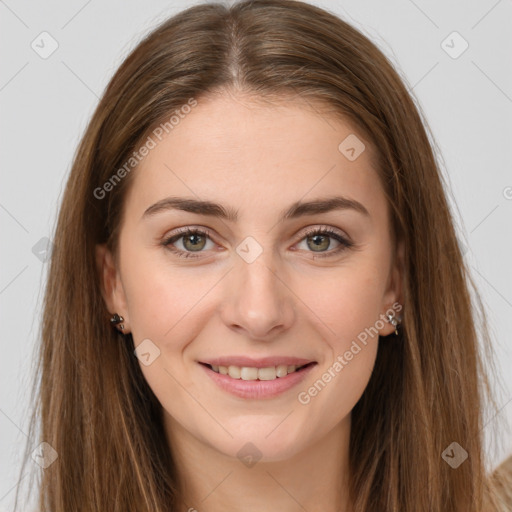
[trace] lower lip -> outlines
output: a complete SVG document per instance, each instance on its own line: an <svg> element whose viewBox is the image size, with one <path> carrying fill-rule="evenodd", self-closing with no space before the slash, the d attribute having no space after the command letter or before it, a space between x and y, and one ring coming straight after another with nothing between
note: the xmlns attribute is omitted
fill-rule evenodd
<svg viewBox="0 0 512 512"><path fill-rule="evenodd" d="M252 380L234 379L226 375L221 374L214 371L206 365L200 363L200 365L210 378L222 389L242 398L251 399L263 399L272 398L290 389L303 381L310 372L316 365L316 363L309 366L301 370L290 373L285 377L279 377L273 380L266 381L262 380Z"/></svg>

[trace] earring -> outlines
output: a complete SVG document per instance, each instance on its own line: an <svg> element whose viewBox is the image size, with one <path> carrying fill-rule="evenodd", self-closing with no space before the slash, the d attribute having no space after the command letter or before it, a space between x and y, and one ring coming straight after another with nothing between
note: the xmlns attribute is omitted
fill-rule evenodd
<svg viewBox="0 0 512 512"><path fill-rule="evenodd" d="M400 324L396 317L393 314L389 313L388 312L387 316L389 323L391 323L395 329L395 335L398 335L398 332L397 328Z"/></svg>
<svg viewBox="0 0 512 512"><path fill-rule="evenodd" d="M116 326L118 330L120 330L122 332L124 328L124 324L122 323L124 320L124 318L118 314L116 312L110 319L111 325Z"/></svg>

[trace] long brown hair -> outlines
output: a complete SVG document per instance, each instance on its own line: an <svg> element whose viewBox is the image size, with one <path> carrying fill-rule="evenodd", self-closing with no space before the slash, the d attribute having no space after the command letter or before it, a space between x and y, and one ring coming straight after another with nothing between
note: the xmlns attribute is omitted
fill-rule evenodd
<svg viewBox="0 0 512 512"><path fill-rule="evenodd" d="M177 511L180 504L176 467L165 439L160 405L141 373L130 338L122 340L109 324L109 315L102 297L95 256L95 245L105 243L115 252L123 201L136 170L127 171L104 195L97 193L130 158L152 130L193 98L197 101L215 91L233 89L272 101L293 94L351 122L372 144L378 156L376 166L391 208L394 239L404 244L403 327L396 342L380 343L374 371L366 390L352 412L350 448L350 488L355 511L477 512L492 504L482 447L483 405L491 390L482 364L488 342L481 303L471 297L472 284L459 247L439 165L431 145L424 116L398 74L383 53L363 34L330 12L296 0L248 0L227 7L216 3L196 5L170 18L148 35L129 55L109 83L78 147L59 213L45 297L31 436L39 425L39 440L51 445L59 457L42 472L39 494L41 511ZM442 455L455 441L469 456L456 470Z"/></svg>

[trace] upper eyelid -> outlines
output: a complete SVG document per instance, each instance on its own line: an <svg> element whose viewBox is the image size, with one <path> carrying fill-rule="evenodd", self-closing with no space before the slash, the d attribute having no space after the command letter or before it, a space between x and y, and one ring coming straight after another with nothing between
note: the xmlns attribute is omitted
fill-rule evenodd
<svg viewBox="0 0 512 512"><path fill-rule="evenodd" d="M183 227L177 228L177 231L163 237L164 240L168 240L175 237L177 240L188 233L197 231L203 233L213 241L216 236L212 230L202 226L191 225ZM302 240L306 236L308 236L311 232L320 231L332 231L339 236L351 241L350 236L343 230L329 225L315 224L317 225L308 226L300 230L301 235L298 241Z"/></svg>

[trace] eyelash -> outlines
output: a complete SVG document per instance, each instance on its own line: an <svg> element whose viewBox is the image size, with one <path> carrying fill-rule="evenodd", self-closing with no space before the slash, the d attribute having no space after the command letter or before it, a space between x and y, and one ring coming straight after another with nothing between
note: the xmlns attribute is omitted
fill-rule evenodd
<svg viewBox="0 0 512 512"><path fill-rule="evenodd" d="M162 245L179 257L190 258L198 258L200 253L204 251L199 251L197 256L188 251L184 251L175 248L172 244L181 238L192 235L198 235L207 237L211 240L211 234L209 230L196 228L183 228L183 229L162 241ZM340 243L340 246L336 249L323 253L315 253L312 251L314 255L314 259L319 258L331 257L338 254L343 250L351 248L354 244L342 236L331 228L315 228L305 233L304 237L300 240L317 235L326 235L334 239Z"/></svg>

